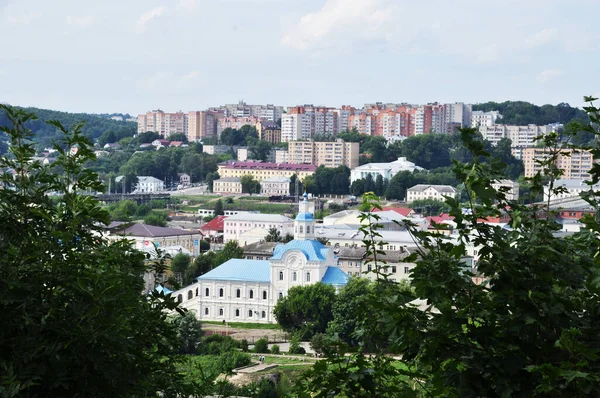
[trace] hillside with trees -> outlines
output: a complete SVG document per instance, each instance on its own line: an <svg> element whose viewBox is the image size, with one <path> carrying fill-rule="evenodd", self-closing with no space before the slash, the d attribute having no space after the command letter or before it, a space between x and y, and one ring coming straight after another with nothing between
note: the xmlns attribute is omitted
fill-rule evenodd
<svg viewBox="0 0 600 398"><path fill-rule="evenodd" d="M47 147L51 146L53 140L60 140L62 136L58 129L46 122L50 120L57 120L69 130L76 124L81 122L86 123L82 129L83 135L92 140L96 140L103 134L107 132L111 132L117 137L123 138L133 136L137 131L137 124L133 122L118 121L102 116L84 113L71 113L44 109L32 108L23 108L15 107L15 109L22 109L26 112L33 113L37 116L37 120L29 120L25 123L25 127L32 130L33 138L41 147ZM0 110L0 126L10 126L10 122L4 110Z"/></svg>
<svg viewBox="0 0 600 398"><path fill-rule="evenodd" d="M489 102L473 105L473 111L499 111L502 116L496 123L516 125L526 125L530 124L545 125L553 123L560 123L565 124L569 122L577 120L583 122L589 121L585 111L575 107L571 107L568 103L560 103L556 105L552 105L548 104L540 106L528 102L520 101L506 101L501 103L493 102Z"/></svg>

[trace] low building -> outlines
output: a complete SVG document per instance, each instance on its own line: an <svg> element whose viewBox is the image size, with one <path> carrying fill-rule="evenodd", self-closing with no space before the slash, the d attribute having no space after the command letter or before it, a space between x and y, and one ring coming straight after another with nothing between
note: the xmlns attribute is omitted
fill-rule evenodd
<svg viewBox="0 0 600 398"><path fill-rule="evenodd" d="M179 183L183 186L187 186L191 184L191 179L190 175L185 173L181 173L180 175L179 173Z"/></svg>
<svg viewBox="0 0 600 398"><path fill-rule="evenodd" d="M271 228L276 228L282 237L288 234L293 234L293 229L294 221L288 217L277 214L237 214L227 218L224 223L224 242L234 241L238 241L241 247L246 244L241 238L243 234L255 229L259 228L267 232L262 236L257 239L253 236L250 243L257 241L265 237Z"/></svg>
<svg viewBox="0 0 600 398"><path fill-rule="evenodd" d="M436 200L441 201L445 200L445 196L449 196L454 197L456 194L456 189L448 185L434 185L418 184L408 189L407 192L406 203L411 203L416 200L432 199Z"/></svg>
<svg viewBox="0 0 600 398"><path fill-rule="evenodd" d="M110 240L114 241L124 239L132 240L132 247L139 250L146 251L155 248L161 249L168 247L179 246L196 256L200 253L200 241L203 237L199 231L193 231L181 229L165 227L161 227L137 223L131 224L126 223L122 224L115 223L115 225L106 227L106 234Z"/></svg>
<svg viewBox="0 0 600 398"><path fill-rule="evenodd" d="M505 188L509 191L504 192L507 200L511 201L515 201L519 199L519 184L515 181L505 179L503 180L499 180L492 183L492 187L496 190L498 190L501 188Z"/></svg>
<svg viewBox="0 0 600 398"><path fill-rule="evenodd" d="M275 152L275 162L278 163L289 163L289 154L287 150L281 149L276 149Z"/></svg>
<svg viewBox="0 0 600 398"><path fill-rule="evenodd" d="M263 180L260 184L261 186L261 194L267 196L280 196L284 195L286 196L290 195L290 179L287 177L272 177Z"/></svg>
<svg viewBox="0 0 600 398"><path fill-rule="evenodd" d="M255 126L257 130L259 139L276 144L281 142L281 127L276 123L271 121L265 120L260 120Z"/></svg>
<svg viewBox="0 0 600 398"><path fill-rule="evenodd" d="M380 227L379 230L384 231L399 231L406 230L405 222L408 221L413 224L420 225L420 230L426 230L427 226L426 219L419 217L410 217L403 216L399 213L394 211L379 211L375 213L378 218L376 222ZM363 212L356 210L344 210L330 215L323 218L323 226L330 226L341 225L358 228L366 225L370 222L375 222L375 218L362 218Z"/></svg>
<svg viewBox="0 0 600 398"><path fill-rule="evenodd" d="M338 267L350 276L363 277L373 280L377 279L377 274L376 270L387 275L389 279L397 282L401 280L408 280L410 272L415 264L402 261L412 253L406 248L401 247L397 250L391 251L386 251L385 254L377 254L375 262L374 256L366 256L366 247L357 246L355 247L344 247L334 248L334 252L338 258Z"/></svg>
<svg viewBox="0 0 600 398"><path fill-rule="evenodd" d="M151 176L137 176L138 181L134 193L150 193L159 192L164 190L164 182L161 180Z"/></svg>
<svg viewBox="0 0 600 398"><path fill-rule="evenodd" d="M226 194L241 194L242 190L241 177L225 177L213 181L213 193Z"/></svg>
<svg viewBox="0 0 600 398"><path fill-rule="evenodd" d="M240 161L244 161L248 160L248 147L241 147L237 149L237 160Z"/></svg>
<svg viewBox="0 0 600 398"><path fill-rule="evenodd" d="M426 170L409 161L404 157L399 157L396 161L388 163L368 163L357 167L351 170L351 184L355 181L361 179L365 179L369 174L375 181L378 175L381 175L384 179L389 181L394 175L401 171L408 171L412 173L416 170Z"/></svg>
<svg viewBox="0 0 600 398"><path fill-rule="evenodd" d="M218 164L218 174L222 177L241 177L245 175L251 175L255 180L260 181L272 177L286 177L291 178L292 175L296 175L301 180L315 172L316 166L307 164L273 163L257 161L249 162L244 162L228 161Z"/></svg>
<svg viewBox="0 0 600 398"><path fill-rule="evenodd" d="M205 236L209 236L213 238L223 235L224 229L224 220L228 217L224 215L215 216L215 217L200 228L201 233Z"/></svg>
<svg viewBox="0 0 600 398"><path fill-rule="evenodd" d="M544 186L544 200L548 200L549 197L551 200L577 197L583 192L590 191L588 190L592 189L596 191L600 190L600 183L593 185L589 185L586 180L576 179L558 179L554 181L553 189L562 188L562 192L556 193L550 191L550 186L548 185Z"/></svg>

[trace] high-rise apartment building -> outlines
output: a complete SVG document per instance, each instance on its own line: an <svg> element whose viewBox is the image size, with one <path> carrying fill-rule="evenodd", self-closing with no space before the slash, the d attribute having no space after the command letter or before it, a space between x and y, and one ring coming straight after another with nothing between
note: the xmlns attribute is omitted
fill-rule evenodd
<svg viewBox="0 0 600 398"><path fill-rule="evenodd" d="M307 114L305 108L301 107L288 108L288 112L282 116L281 135L281 141L286 142L294 140L305 139L310 138L312 129L312 118L310 114Z"/></svg>
<svg viewBox="0 0 600 398"><path fill-rule="evenodd" d="M218 117L216 123L216 133L219 138L222 131L227 128L238 129L245 125L255 126L261 119L255 116L240 117L229 116L231 117Z"/></svg>
<svg viewBox="0 0 600 398"><path fill-rule="evenodd" d="M490 127L496 124L497 119L503 116L497 111L491 111L487 112L479 111L473 111L471 118L471 127Z"/></svg>
<svg viewBox="0 0 600 398"><path fill-rule="evenodd" d="M444 123L443 127L444 133L451 133L458 127L467 127L471 126L472 112L472 105L459 102L452 104L444 104Z"/></svg>
<svg viewBox="0 0 600 398"><path fill-rule="evenodd" d="M211 108L211 111L222 113L224 117L255 117L271 121L276 122L282 117L283 111L283 106L276 106L271 104L263 105L249 105L242 101L241 101L237 104L228 104Z"/></svg>
<svg viewBox="0 0 600 398"><path fill-rule="evenodd" d="M524 148L534 146L536 141L534 140L539 136L547 134L552 130L552 126L543 126L533 125L521 126L500 124L490 126L482 125L478 127L484 139L489 141L495 146L501 139L506 138L511 139L511 147L522 147Z"/></svg>
<svg viewBox="0 0 600 398"><path fill-rule="evenodd" d="M188 113L188 124L187 137L190 142L200 141L206 138L217 138L217 118L215 112L203 111L192 111Z"/></svg>
<svg viewBox="0 0 600 398"><path fill-rule="evenodd" d="M158 110L154 110L138 116L138 134L149 132L155 132L164 137L167 137L172 134L178 133L182 133L186 134L188 129L188 115L180 111L173 113L166 113L159 109Z"/></svg>
<svg viewBox="0 0 600 398"><path fill-rule="evenodd" d="M311 140L307 141L289 141L288 148L287 158L289 162L297 164L312 164L316 166L336 167L344 165L350 168L354 168L358 166L359 162L359 143L347 142L338 138L335 142L316 142Z"/></svg>
<svg viewBox="0 0 600 398"><path fill-rule="evenodd" d="M589 172L593 165L593 157L591 153L587 151L568 149L564 149L558 156L555 165L564 172L560 178L567 179L575 179L582 180L591 178ZM543 166L538 162L546 160L551 156L551 150L547 148L530 147L522 149L522 158L524 165L524 177L533 177L539 171L543 171Z"/></svg>

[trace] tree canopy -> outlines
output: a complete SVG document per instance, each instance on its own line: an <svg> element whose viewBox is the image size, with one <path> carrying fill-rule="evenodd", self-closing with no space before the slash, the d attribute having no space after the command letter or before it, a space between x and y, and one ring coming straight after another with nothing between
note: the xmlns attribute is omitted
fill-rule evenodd
<svg viewBox="0 0 600 398"><path fill-rule="evenodd" d="M494 110L499 111L502 117L497 123L511 124L516 125L526 125L530 124L545 125L553 123L560 123L565 124L577 120L583 122L590 121L584 110L575 107L571 107L568 103L560 103L556 105L552 105L548 104L540 106L522 101L506 101L501 103L493 102L489 102L473 105L473 110L485 111L486 112Z"/></svg>

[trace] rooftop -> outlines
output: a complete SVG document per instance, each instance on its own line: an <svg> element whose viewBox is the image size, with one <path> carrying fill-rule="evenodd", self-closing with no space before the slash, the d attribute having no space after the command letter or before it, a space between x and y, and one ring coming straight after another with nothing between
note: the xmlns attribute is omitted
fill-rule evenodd
<svg viewBox="0 0 600 398"><path fill-rule="evenodd" d="M241 178L239 177L224 177L214 181L212 182L241 182Z"/></svg>
<svg viewBox="0 0 600 398"><path fill-rule="evenodd" d="M220 215L215 217L203 226L201 227L201 231L223 231L224 229L224 220L228 217L223 215Z"/></svg>
<svg viewBox="0 0 600 398"><path fill-rule="evenodd" d="M326 271L321 281L322 283L331 285L336 286L342 286L346 285L349 279L348 275L340 269L336 267L329 266Z"/></svg>
<svg viewBox="0 0 600 398"><path fill-rule="evenodd" d="M136 223L122 229L119 229L114 233L118 235L128 236L155 237L178 236L188 235L199 234L199 232L190 231L186 230L167 227L162 227L143 224Z"/></svg>
<svg viewBox="0 0 600 398"><path fill-rule="evenodd" d="M452 194L456 193L456 191L454 187L447 185L432 185L422 184L418 184L408 189L410 191L415 191L420 192L424 191L430 187L435 189L439 192L444 193L448 193Z"/></svg>
<svg viewBox="0 0 600 398"><path fill-rule="evenodd" d="M197 281L206 280L236 281L259 282L270 283L270 266L269 261L263 260L231 259L203 275L197 277Z"/></svg>
<svg viewBox="0 0 600 398"><path fill-rule="evenodd" d="M254 162L238 162L236 161L232 162L230 161L219 164L219 167L229 169L252 170L280 170L301 171L305 171L314 172L317 167L313 165L309 164L276 163L256 161Z"/></svg>
<svg viewBox="0 0 600 398"><path fill-rule="evenodd" d="M242 213L234 215L227 217L227 222L236 221L253 221L276 222L290 222L294 221L290 218L282 215L276 214L268 214Z"/></svg>
<svg viewBox="0 0 600 398"><path fill-rule="evenodd" d="M324 261L330 248L327 247L315 240L293 240L287 243L278 245L274 250L272 260L281 260L284 254L292 250L297 250L303 253L308 261Z"/></svg>

